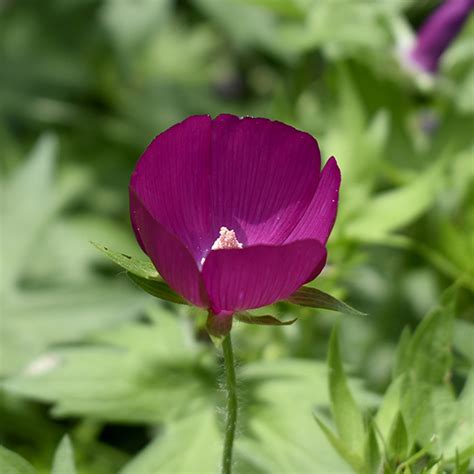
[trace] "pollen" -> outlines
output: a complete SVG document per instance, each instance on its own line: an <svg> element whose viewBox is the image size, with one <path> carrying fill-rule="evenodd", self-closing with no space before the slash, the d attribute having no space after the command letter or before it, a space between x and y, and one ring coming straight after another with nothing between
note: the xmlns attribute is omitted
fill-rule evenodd
<svg viewBox="0 0 474 474"><path fill-rule="evenodd" d="M221 227L219 232L219 236L212 245L211 250L230 249L239 249L243 248L243 244L238 241L236 237L235 231L223 226ZM205 263L206 257L202 257L200 261L201 267Z"/></svg>
<svg viewBox="0 0 474 474"><path fill-rule="evenodd" d="M241 243L237 240L236 235L234 230L231 230L226 227L220 227L220 234L212 246L210 250L227 249L235 249L244 247Z"/></svg>

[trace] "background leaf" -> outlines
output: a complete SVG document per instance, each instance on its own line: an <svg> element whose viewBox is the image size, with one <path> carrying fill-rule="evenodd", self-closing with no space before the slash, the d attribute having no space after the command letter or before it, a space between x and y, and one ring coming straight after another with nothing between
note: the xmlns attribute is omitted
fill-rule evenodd
<svg viewBox="0 0 474 474"><path fill-rule="evenodd" d="M52 474L75 474L76 472L73 449L69 437L65 436L61 441L58 447L54 457L52 470Z"/></svg>
<svg viewBox="0 0 474 474"><path fill-rule="evenodd" d="M331 410L337 429L339 435L343 444L354 458L362 458L364 448L363 444L364 440L364 425L362 415L359 408L355 402L349 389L345 376L340 355L337 326L336 326L331 336L328 355L329 379L329 386L331 402Z"/></svg>
<svg viewBox="0 0 474 474"><path fill-rule="evenodd" d="M14 172L2 186L5 199L2 200L1 213L2 226L10 231L2 238L2 267L9 270L3 274L1 287L3 297L15 290L15 285L26 265L29 255L33 252L36 238L50 220L57 204L53 190L53 175L54 165L57 153L57 138L49 134L41 137L27 158L24 166ZM21 231L27 222L28 231Z"/></svg>
<svg viewBox="0 0 474 474"><path fill-rule="evenodd" d="M0 464L1 472L7 474L36 474L37 472L28 462L15 453L1 446L0 447Z"/></svg>
<svg viewBox="0 0 474 474"><path fill-rule="evenodd" d="M216 472L221 453L221 434L217 426L214 411L211 407L208 411L201 411L181 419L167 429L151 444L120 472L123 474L132 474L142 472L152 472L156 474L174 472L200 472L205 473Z"/></svg>
<svg viewBox="0 0 474 474"><path fill-rule="evenodd" d="M399 461L407 458L410 452L410 442L409 442L407 429L401 413L398 413L392 425L388 439L388 454L395 459Z"/></svg>

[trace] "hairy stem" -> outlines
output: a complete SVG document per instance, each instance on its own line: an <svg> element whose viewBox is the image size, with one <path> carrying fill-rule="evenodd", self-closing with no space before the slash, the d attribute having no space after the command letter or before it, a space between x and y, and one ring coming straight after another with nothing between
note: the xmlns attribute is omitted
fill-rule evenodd
<svg viewBox="0 0 474 474"><path fill-rule="evenodd" d="M224 446L221 470L222 474L231 474L232 468L232 457L236 426L238 408L236 380L234 360L231 338L230 332L228 333L224 340L222 345L224 356L224 363L226 379L227 404L226 409L225 434Z"/></svg>

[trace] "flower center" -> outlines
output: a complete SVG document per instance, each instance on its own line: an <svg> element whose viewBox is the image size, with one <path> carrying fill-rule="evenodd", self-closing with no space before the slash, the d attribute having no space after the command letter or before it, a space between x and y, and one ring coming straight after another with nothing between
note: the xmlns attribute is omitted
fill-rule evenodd
<svg viewBox="0 0 474 474"><path fill-rule="evenodd" d="M214 243L211 248L211 250L224 249L228 249L241 248L244 246L237 239L234 230L230 230L226 227L221 227L219 236Z"/></svg>
<svg viewBox="0 0 474 474"><path fill-rule="evenodd" d="M238 241L235 234L235 230L231 230L224 226L220 227L219 236L212 245L211 250L228 249L239 249L243 248L243 244ZM206 257L201 258L201 265L203 265L205 261Z"/></svg>

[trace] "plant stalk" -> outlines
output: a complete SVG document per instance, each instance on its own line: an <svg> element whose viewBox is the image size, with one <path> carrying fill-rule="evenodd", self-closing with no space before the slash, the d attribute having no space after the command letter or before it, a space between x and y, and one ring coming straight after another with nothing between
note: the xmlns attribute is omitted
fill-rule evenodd
<svg viewBox="0 0 474 474"><path fill-rule="evenodd" d="M231 474L232 470L232 461L233 447L235 435L238 409L236 380L234 358L230 331L223 341L222 345L224 357L224 363L226 379L227 404L226 409L225 431L224 448L223 452L221 474Z"/></svg>

